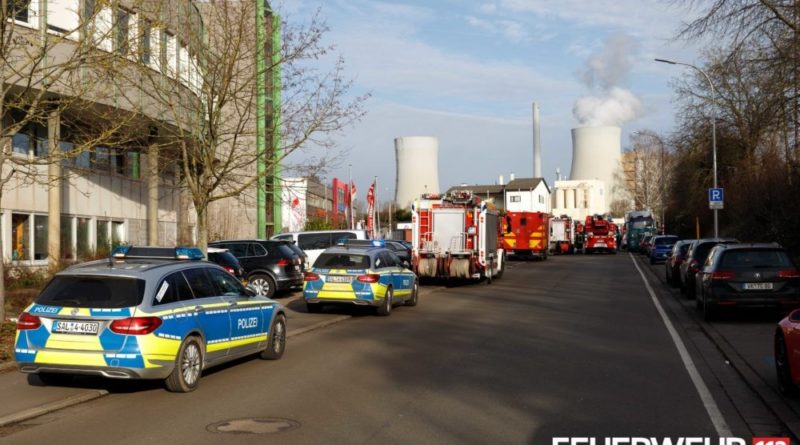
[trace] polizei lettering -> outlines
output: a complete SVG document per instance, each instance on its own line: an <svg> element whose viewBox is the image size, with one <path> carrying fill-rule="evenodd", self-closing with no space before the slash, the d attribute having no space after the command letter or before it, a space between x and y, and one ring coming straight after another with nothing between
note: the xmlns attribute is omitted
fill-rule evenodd
<svg viewBox="0 0 800 445"><path fill-rule="evenodd" d="M247 318L239 318L237 321L237 328L240 329L247 329L257 327L258 323L258 318L256 317L251 317Z"/></svg>

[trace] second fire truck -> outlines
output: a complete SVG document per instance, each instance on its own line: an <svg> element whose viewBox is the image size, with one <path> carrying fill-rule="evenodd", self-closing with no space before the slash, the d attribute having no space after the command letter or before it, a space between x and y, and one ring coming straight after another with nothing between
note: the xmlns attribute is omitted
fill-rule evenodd
<svg viewBox="0 0 800 445"><path fill-rule="evenodd" d="M490 282L492 278L500 278L504 271L505 255L501 244L500 217L493 205L481 201L479 197L468 191L459 191L443 195L435 194L425 194L412 205L412 266L420 278L439 278L486 279Z"/></svg>

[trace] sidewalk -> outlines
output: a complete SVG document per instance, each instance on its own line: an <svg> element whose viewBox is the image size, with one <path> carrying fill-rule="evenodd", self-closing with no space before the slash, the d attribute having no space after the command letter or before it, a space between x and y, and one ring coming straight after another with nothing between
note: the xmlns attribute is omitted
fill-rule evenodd
<svg viewBox="0 0 800 445"><path fill-rule="evenodd" d="M104 389L93 389L82 387L60 386L34 386L28 384L27 375L18 372L15 364L0 365L0 392L4 401L0 406L0 427L16 423L74 405L107 395L108 391ZM276 299L287 308L287 316L288 338L296 337L310 331L349 319L351 316L338 313L309 314L305 312L305 305L302 300L302 293L296 292Z"/></svg>

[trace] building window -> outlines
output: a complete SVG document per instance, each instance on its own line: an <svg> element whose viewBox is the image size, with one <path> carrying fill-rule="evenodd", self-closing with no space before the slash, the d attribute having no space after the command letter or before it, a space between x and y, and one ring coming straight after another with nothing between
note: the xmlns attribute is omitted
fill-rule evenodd
<svg viewBox="0 0 800 445"><path fill-rule="evenodd" d="M78 0L47 0L47 26L49 30L61 33L70 33L76 30L79 26L79 18L76 13L79 9Z"/></svg>
<svg viewBox="0 0 800 445"><path fill-rule="evenodd" d="M33 124L35 141L34 148L34 156L39 157L46 157L48 153L48 136L47 127L40 124Z"/></svg>
<svg viewBox="0 0 800 445"><path fill-rule="evenodd" d="M111 167L111 156L110 149L106 147L96 147L94 151L94 158L92 164L92 168L96 170L106 172L110 171Z"/></svg>
<svg viewBox="0 0 800 445"><path fill-rule="evenodd" d="M97 221L97 228L96 241L97 255L102 256L110 252L109 232L110 222L108 221Z"/></svg>
<svg viewBox="0 0 800 445"><path fill-rule="evenodd" d="M118 246L124 244L126 239L125 235L124 226L124 222L116 221L112 221L111 224L112 246Z"/></svg>
<svg viewBox="0 0 800 445"><path fill-rule="evenodd" d="M165 38L164 51L165 65L167 68L167 75L174 78L177 73L177 52L176 39L175 35L169 32L165 32Z"/></svg>
<svg viewBox="0 0 800 445"><path fill-rule="evenodd" d="M30 23L30 0L8 0L6 6L6 17L12 17L16 20L21 22Z"/></svg>
<svg viewBox="0 0 800 445"><path fill-rule="evenodd" d="M115 151L111 158L111 168L114 173L121 175L126 175L126 154L121 150L115 150Z"/></svg>
<svg viewBox="0 0 800 445"><path fill-rule="evenodd" d="M48 216L40 215L34 215L34 242L33 244L34 260L43 260L48 258Z"/></svg>
<svg viewBox="0 0 800 445"><path fill-rule="evenodd" d="M144 19L140 21L140 41L141 39L140 59L143 64L148 65L151 63L151 42L152 26L149 20L144 20Z"/></svg>
<svg viewBox="0 0 800 445"><path fill-rule="evenodd" d="M74 260L74 240L72 226L73 217L62 215L60 221L60 255L61 259L70 260Z"/></svg>
<svg viewBox="0 0 800 445"><path fill-rule="evenodd" d="M77 218L77 252L78 258L86 258L91 255L90 230L91 219L87 218Z"/></svg>
<svg viewBox="0 0 800 445"><path fill-rule="evenodd" d="M517 203L521 202L521 196L511 196L510 198L510 202Z"/></svg>
<svg viewBox="0 0 800 445"><path fill-rule="evenodd" d="M15 134L12 138L12 148L14 153L16 153L27 156L29 152L30 146L30 137L26 126L20 132Z"/></svg>
<svg viewBox="0 0 800 445"><path fill-rule="evenodd" d="M125 161L126 169L125 175L133 179L140 179L140 153L137 151L129 151L125 153L126 159Z"/></svg>
<svg viewBox="0 0 800 445"><path fill-rule="evenodd" d="M11 241L12 255L12 260L26 260L30 259L30 215L26 214L20 214L12 213L12 237Z"/></svg>
<svg viewBox="0 0 800 445"><path fill-rule="evenodd" d="M544 204L545 201L544 196L540 195L538 196L539 200L538 198L540 204Z"/></svg>
<svg viewBox="0 0 800 445"><path fill-rule="evenodd" d="M118 9L116 19L116 50L119 55L127 55L129 51L130 42L129 44L130 21L131 15L129 11L122 9Z"/></svg>

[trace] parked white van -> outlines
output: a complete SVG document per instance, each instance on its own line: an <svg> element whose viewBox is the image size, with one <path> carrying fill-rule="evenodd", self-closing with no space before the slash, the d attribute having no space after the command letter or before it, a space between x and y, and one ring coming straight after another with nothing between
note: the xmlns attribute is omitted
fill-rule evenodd
<svg viewBox="0 0 800 445"><path fill-rule="evenodd" d="M340 240L355 239L370 239L366 230L351 230L343 229L341 230L327 230L315 231L293 232L283 233L272 236L271 239L278 240L294 241L308 256L308 264L310 268L313 265L320 253L329 247L336 245Z"/></svg>

